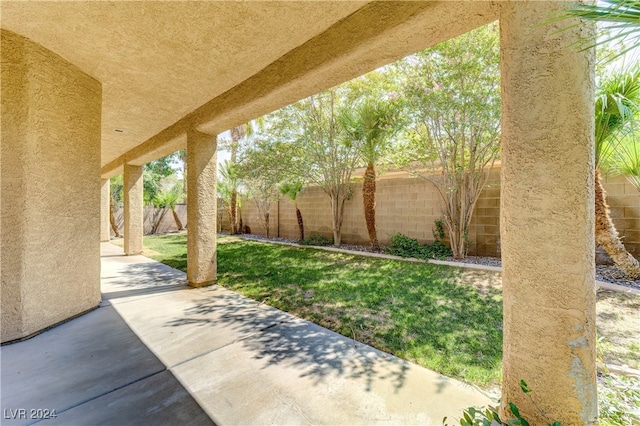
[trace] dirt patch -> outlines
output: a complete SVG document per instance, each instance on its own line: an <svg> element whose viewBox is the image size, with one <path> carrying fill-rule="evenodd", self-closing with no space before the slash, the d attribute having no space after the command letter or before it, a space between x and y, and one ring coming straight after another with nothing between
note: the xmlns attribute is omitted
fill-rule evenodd
<svg viewBox="0 0 640 426"><path fill-rule="evenodd" d="M640 296L606 290L599 290L597 294L597 316L596 325L598 333L598 356L606 363L621 365L627 365L632 368L640 369Z"/></svg>

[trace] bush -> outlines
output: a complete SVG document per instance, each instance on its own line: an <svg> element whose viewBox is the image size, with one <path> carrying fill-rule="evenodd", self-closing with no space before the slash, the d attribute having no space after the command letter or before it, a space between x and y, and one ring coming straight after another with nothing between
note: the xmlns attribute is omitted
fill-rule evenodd
<svg viewBox="0 0 640 426"><path fill-rule="evenodd" d="M312 235L302 240L301 239L298 243L302 245L321 246L326 246L333 245L334 241L333 238L327 238L320 235Z"/></svg>
<svg viewBox="0 0 640 426"><path fill-rule="evenodd" d="M451 251L445 244L440 241L436 241L431 244L420 244L417 239L410 238L402 233L397 233L390 236L390 243L385 249L385 253L403 257L409 257L423 259L443 258L452 255Z"/></svg>

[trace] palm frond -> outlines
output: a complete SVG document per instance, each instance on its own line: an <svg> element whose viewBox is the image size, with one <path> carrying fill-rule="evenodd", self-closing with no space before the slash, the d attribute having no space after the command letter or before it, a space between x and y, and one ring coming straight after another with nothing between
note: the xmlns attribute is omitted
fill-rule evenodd
<svg viewBox="0 0 640 426"><path fill-rule="evenodd" d="M571 5L555 20L576 17L584 21L604 23L608 25L599 28L597 43L590 39L584 39L579 42L580 47L584 50L597 46L610 44L616 40L620 47L614 56L607 60L611 61L625 54L640 45L640 0L603 0L594 5L576 4Z"/></svg>

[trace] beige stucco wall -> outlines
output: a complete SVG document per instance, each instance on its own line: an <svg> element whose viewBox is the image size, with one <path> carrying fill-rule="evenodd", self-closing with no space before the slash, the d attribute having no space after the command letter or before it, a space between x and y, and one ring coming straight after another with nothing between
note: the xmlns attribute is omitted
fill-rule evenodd
<svg viewBox="0 0 640 426"><path fill-rule="evenodd" d="M143 202L143 170L142 166L126 164L124 167L123 186L124 224L124 251L126 255L134 255L141 254L143 250L143 229L144 217L143 213L144 209Z"/></svg>
<svg viewBox="0 0 640 426"><path fill-rule="evenodd" d="M109 241L110 237L110 179L101 179L101 196L100 200L101 204L100 219L100 241L104 242Z"/></svg>
<svg viewBox="0 0 640 426"><path fill-rule="evenodd" d="M554 420L566 425L598 425L597 402L594 257L595 245L594 172L594 50L579 51L573 47L580 37L593 37L593 27L577 23L563 32L572 22L548 23L549 17L559 12L563 6L560 2L502 2L500 6L501 94L502 108L501 131L501 153L502 157L500 223L501 228L503 305L503 370L501 412L504 416L510 411L507 402L514 403L531 424L545 424ZM525 395L521 389L521 380L525 380L533 391Z"/></svg>
<svg viewBox="0 0 640 426"><path fill-rule="evenodd" d="M2 30L2 83L2 151L12 153L1 158L1 181L3 201L1 215L2 230L1 241L2 246L1 271L2 290L1 341L6 342L26 336L97 306L100 301L99 277L100 273L99 247L100 231L100 147L101 87L99 83L56 55L24 38Z"/></svg>
<svg viewBox="0 0 640 426"><path fill-rule="evenodd" d="M199 287L214 284L217 278L217 201L216 188L217 166L217 137L192 130L187 134L187 162L188 166L187 183L188 192L187 201L188 230L187 235L187 279L190 286Z"/></svg>

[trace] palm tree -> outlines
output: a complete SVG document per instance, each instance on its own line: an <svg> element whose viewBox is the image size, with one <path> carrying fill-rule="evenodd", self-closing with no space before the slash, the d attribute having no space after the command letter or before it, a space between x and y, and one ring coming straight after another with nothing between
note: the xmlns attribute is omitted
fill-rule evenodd
<svg viewBox="0 0 640 426"><path fill-rule="evenodd" d="M170 208L171 211L178 230L183 230L183 225L176 212L175 207L178 202L182 199L183 195L182 189L183 185L179 182L174 185L167 191L162 193L162 200L165 206Z"/></svg>
<svg viewBox="0 0 640 426"><path fill-rule="evenodd" d="M623 41L628 42L626 45L622 43L617 43L622 48L613 56L608 60L612 60L626 53L640 44L640 0L600 0L595 5L583 4L576 4L572 5L563 12L559 19L563 19L567 17L577 17L585 21L600 22L609 24L600 30L600 36L599 41L595 45L609 44L614 41ZM586 38L579 43L586 49L595 46L590 38Z"/></svg>
<svg viewBox="0 0 640 426"><path fill-rule="evenodd" d="M596 225L595 230L596 242L602 246L618 267L624 271L627 276L635 279L640 278L640 263L626 250L619 237L609 213L609 207L606 201L606 193L602 185L600 167L605 160L610 154L610 150L618 145L612 142L632 120L634 114L639 110L640 96L640 66L633 67L633 69L613 74L602 83L598 89L595 108L595 145L596 159L595 182L595 205Z"/></svg>
<svg viewBox="0 0 640 426"><path fill-rule="evenodd" d="M348 138L362 142L361 153L367 164L363 184L363 202L365 219L369 238L372 249L379 250L375 220L376 165L387 148L391 137L394 131L394 116L395 109L393 103L386 101L369 99L365 98L359 102L355 109L343 110L340 117L341 124L345 131Z"/></svg>
<svg viewBox="0 0 640 426"><path fill-rule="evenodd" d="M609 171L617 175L624 175L630 183L640 192L640 128L634 129L617 144L616 150L611 159L609 166Z"/></svg>
<svg viewBox="0 0 640 426"><path fill-rule="evenodd" d="M301 191L303 187L303 182L285 182L279 189L281 194L289 196L290 200L294 202L299 230L299 241L304 241L304 227L303 218L301 212L298 207L297 201L297 197Z"/></svg>
<svg viewBox="0 0 640 426"><path fill-rule="evenodd" d="M219 195L225 202L228 208L230 229L230 234L236 234L240 231L237 219L238 203L238 189L240 185L239 169L238 165L229 160L225 160L220 165L219 171L222 178L218 181L217 188Z"/></svg>
<svg viewBox="0 0 640 426"><path fill-rule="evenodd" d="M229 167L227 165L227 172L234 174L236 173L238 162L238 153L241 140L245 138L247 133L247 128L246 124L242 124L235 127L230 130L231 135ZM237 185L232 185L229 203L229 211L231 227L230 234L236 234L240 232L237 219L238 190ZM230 182L238 184L237 176L232 176Z"/></svg>

